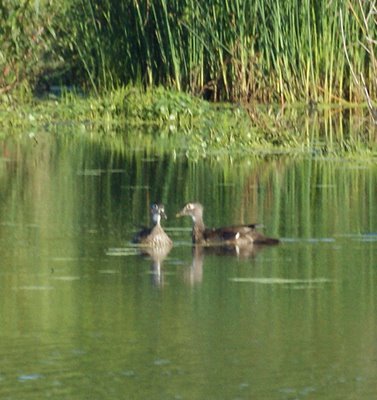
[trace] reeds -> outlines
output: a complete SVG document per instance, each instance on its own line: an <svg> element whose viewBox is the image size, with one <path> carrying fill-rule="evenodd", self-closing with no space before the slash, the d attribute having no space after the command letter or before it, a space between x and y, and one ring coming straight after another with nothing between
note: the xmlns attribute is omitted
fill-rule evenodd
<svg viewBox="0 0 377 400"><path fill-rule="evenodd" d="M373 0L356 1L346 0L278 0L274 1L252 0L116 0L65 0L55 14L53 24L49 23L49 31L55 39L48 42L48 51L58 59L64 59L66 71L62 75L64 82L86 86L97 92L113 89L129 83L147 86L162 85L190 92L214 100L273 102L288 102L303 101L332 103L341 101L356 102L363 100L363 89L353 81L350 64L358 76L363 75L371 99L377 92L375 73L376 15L372 12L375 7ZM21 3L35 14L35 3L40 5L40 15L46 14L48 2L25 0ZM14 7L12 0L7 0L1 8L0 18L5 21L6 9ZM0 41L10 41L9 36L4 30L0 32ZM343 37L347 38L348 55L346 55Z"/></svg>
<svg viewBox="0 0 377 400"><path fill-rule="evenodd" d="M310 100L316 102L358 101L362 98L360 88L354 84L344 50L339 16L343 15L343 27L349 41L353 46L351 55L354 68L368 80L372 92L376 93L376 83L371 80L374 56L373 42L369 42L368 52L363 46L357 46L365 32L360 11L351 1L335 0L300 1L294 0L279 0L271 2L248 0L169 0L135 0L117 1L107 0L101 3L91 0L76 0L80 16L85 23L79 24L73 43L91 85L97 89L119 84L140 82L146 85L165 84L180 90L187 90L215 100L260 101L285 101ZM374 16L368 27L368 34L373 38L377 30ZM366 7L373 2L364 1Z"/></svg>

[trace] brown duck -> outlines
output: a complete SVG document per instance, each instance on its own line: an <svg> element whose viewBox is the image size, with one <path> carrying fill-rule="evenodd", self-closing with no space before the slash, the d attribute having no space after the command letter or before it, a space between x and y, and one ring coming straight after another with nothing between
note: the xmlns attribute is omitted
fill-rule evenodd
<svg viewBox="0 0 377 400"><path fill-rule="evenodd" d="M204 245L217 245L222 244L229 245L244 246L253 244L264 245L275 245L279 243L278 239L267 237L256 231L258 225L256 224L239 225L219 228L206 228L203 221L203 206L199 203L187 203L181 211L177 215L177 217L186 216L191 216L193 222L192 239L193 243Z"/></svg>
<svg viewBox="0 0 377 400"><path fill-rule="evenodd" d="M133 240L134 243L138 243L144 246L150 247L156 249L164 249L172 247L172 241L168 235L167 235L162 227L160 222L162 218L167 219L165 212L163 204L152 204L151 209L152 218L154 226L150 228L145 228L140 231L136 235Z"/></svg>

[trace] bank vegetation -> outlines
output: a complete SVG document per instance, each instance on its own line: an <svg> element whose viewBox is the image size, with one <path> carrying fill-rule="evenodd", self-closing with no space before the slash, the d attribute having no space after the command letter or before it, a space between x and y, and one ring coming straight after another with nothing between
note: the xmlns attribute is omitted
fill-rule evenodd
<svg viewBox="0 0 377 400"><path fill-rule="evenodd" d="M260 0L102 0L3 0L0 4L0 117L5 127L63 120L106 124L147 124L184 129L185 133L198 131L200 147L215 144L227 147L238 134L236 142L249 146L252 140L276 146L303 145L307 139L305 132L297 133L301 128L295 116L299 108L304 115L321 114L330 106L335 108L331 114L340 114L339 107L363 107L369 113L358 112L358 123L370 126L366 134L356 137L351 134L353 143L366 142L368 148L375 147L376 137L374 125L377 120L374 101L377 93L377 65L376 54L377 32L377 7L373 0L280 0L268 2ZM343 147L354 147L348 141Z"/></svg>

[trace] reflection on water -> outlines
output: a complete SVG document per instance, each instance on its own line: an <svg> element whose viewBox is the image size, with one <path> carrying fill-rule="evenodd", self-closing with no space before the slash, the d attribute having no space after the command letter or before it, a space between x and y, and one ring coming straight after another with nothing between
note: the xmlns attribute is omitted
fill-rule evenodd
<svg viewBox="0 0 377 400"><path fill-rule="evenodd" d="M0 170L1 197L0 206L0 398L111 398L192 399L225 398L287 399L376 398L377 322L376 271L377 261L377 165L345 161L280 157L250 158L238 163L205 160L193 163L182 157L146 152L123 151L94 144L89 138L40 134L37 145L23 140L3 140ZM219 226L250 222L263 223L265 234L282 238L282 244L274 247L201 247L191 245L191 222L173 217L182 205L193 198L205 204L207 226ZM175 246L166 254L153 252L131 245L132 236L143 225L150 226L149 206L154 201L164 202L168 218L164 225Z"/></svg>
<svg viewBox="0 0 377 400"><path fill-rule="evenodd" d="M164 283L164 276L161 270L162 264L164 260L167 256L171 250L172 246L160 248L154 248L146 247L140 249L141 254L150 256L151 262L151 266L152 282L157 286L162 286Z"/></svg>

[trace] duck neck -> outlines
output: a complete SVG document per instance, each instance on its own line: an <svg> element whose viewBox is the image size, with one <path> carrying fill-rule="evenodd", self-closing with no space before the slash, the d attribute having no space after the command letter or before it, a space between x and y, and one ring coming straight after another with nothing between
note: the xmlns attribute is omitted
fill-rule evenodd
<svg viewBox="0 0 377 400"><path fill-rule="evenodd" d="M160 226L160 222L161 218L160 214L153 214L152 220L153 218L153 224L156 226Z"/></svg>
<svg viewBox="0 0 377 400"><path fill-rule="evenodd" d="M204 236L205 226L201 215L193 217L193 222L192 239L193 243L200 243L204 241Z"/></svg>

